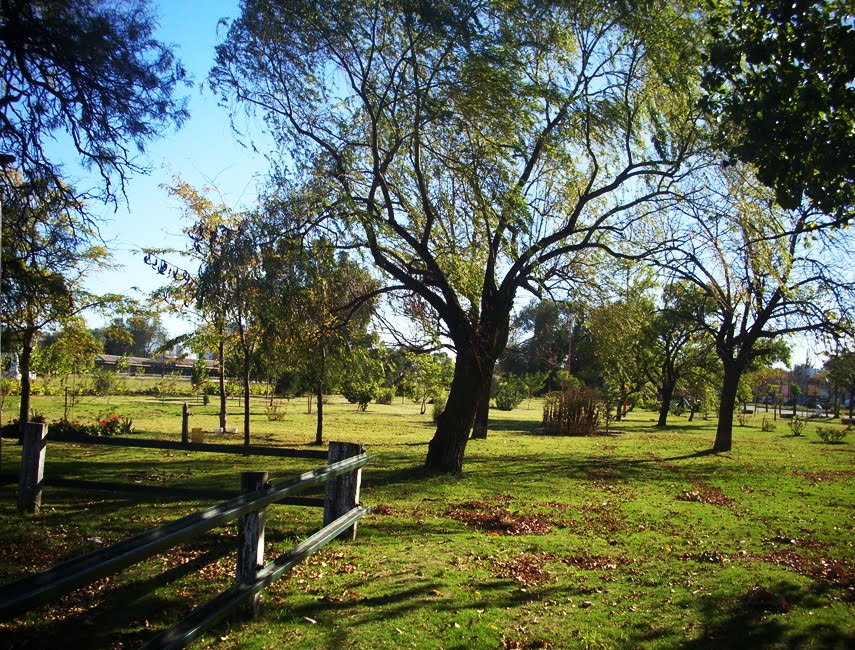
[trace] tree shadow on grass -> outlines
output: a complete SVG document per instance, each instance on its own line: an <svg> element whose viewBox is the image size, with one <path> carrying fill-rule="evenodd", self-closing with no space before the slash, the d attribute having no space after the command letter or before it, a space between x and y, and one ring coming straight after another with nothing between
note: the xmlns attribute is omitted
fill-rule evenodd
<svg viewBox="0 0 855 650"><path fill-rule="evenodd" d="M806 647L829 648L855 648L855 637L844 621L839 625L820 623L795 631L788 623L786 613L793 608L808 609L819 609L828 604L821 596L826 587L817 583L807 590L783 581L770 586L753 588L741 596L720 598L707 597L700 602L698 609L706 620L702 633L697 639L684 643L680 647L687 650L716 650L720 648L743 650L772 647L794 649ZM649 640L650 633L641 632L634 641L642 645Z"/></svg>

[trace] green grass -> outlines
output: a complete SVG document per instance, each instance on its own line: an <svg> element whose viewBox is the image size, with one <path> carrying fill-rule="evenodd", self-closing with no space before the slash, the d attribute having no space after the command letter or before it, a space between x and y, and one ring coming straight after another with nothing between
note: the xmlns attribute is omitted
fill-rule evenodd
<svg viewBox="0 0 855 650"><path fill-rule="evenodd" d="M262 616L249 624L232 619L205 634L193 647L242 648L637 648L848 648L855 644L853 605L855 555L852 440L835 445L821 444L811 421L802 437L792 437L783 421L771 432L760 431L760 416L734 431L734 451L710 455L715 422L673 418L669 430L655 429L655 414L642 412L614 425L612 434L591 438L551 438L538 435L539 404L509 412L492 411L489 439L468 444L464 477L428 477L420 468L434 427L415 405L371 406L365 414L334 398L327 408L326 439L362 442L375 457L363 474L363 502L380 508L360 524L356 543L333 543L263 594ZM235 530L231 526L0 626L0 643L12 647L132 647L229 585L234 560ZM15 512L15 485L3 485L0 494L0 579L5 581L208 505L133 493L50 487L45 490L42 515L23 518ZM314 466L311 461L93 447L54 443L48 448L46 475L89 480L236 490L241 470L267 469L275 482ZM132 416L139 436L179 439L180 400L163 404L150 398L85 399L73 414L80 421L112 413ZM314 438L314 415L307 414L305 400L291 400L283 422L267 422L261 400L253 403L253 442L306 447ZM272 558L320 526L320 511L277 506L268 514L267 557ZM216 406L193 405L191 426L216 427ZM62 414L61 400L36 397L34 408L52 418ZM3 472L15 469L21 449L6 439L3 445ZM231 401L230 425L240 425L240 406Z"/></svg>

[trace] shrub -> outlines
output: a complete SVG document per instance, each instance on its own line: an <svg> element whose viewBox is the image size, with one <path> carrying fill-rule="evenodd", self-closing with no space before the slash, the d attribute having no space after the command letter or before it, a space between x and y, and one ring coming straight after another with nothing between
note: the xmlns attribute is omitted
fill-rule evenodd
<svg viewBox="0 0 855 650"><path fill-rule="evenodd" d="M840 443L850 430L848 426L846 429L837 428L816 426L816 430L817 434L825 444L835 444Z"/></svg>
<svg viewBox="0 0 855 650"><path fill-rule="evenodd" d="M394 389L390 387L384 387L379 390L376 400L378 404L388 405L392 404L394 397Z"/></svg>
<svg viewBox="0 0 855 650"><path fill-rule="evenodd" d="M800 416L794 415L788 423L792 435L796 437L801 436L805 425L805 420Z"/></svg>
<svg viewBox="0 0 855 650"><path fill-rule="evenodd" d="M99 369L92 372L92 393L99 396L106 396L118 393L120 386L117 375L109 370Z"/></svg>
<svg viewBox="0 0 855 650"><path fill-rule="evenodd" d="M359 410L363 411L367 410L368 405L375 399L378 393L378 386L374 382L354 380L345 383L342 387L342 395L351 403L356 403Z"/></svg>
<svg viewBox="0 0 855 650"><path fill-rule="evenodd" d="M774 422L769 420L764 416L761 425L761 430L764 432L771 432L775 430L775 426Z"/></svg>
<svg viewBox="0 0 855 650"><path fill-rule="evenodd" d="M526 388L522 380L514 375L510 374L500 379L494 396L496 408L505 411L512 411L521 403L526 396Z"/></svg>
<svg viewBox="0 0 855 650"><path fill-rule="evenodd" d="M19 396L21 393L21 384L19 380L11 378L6 378L4 377L0 386L4 395L13 396Z"/></svg>
<svg viewBox="0 0 855 650"><path fill-rule="evenodd" d="M737 415L737 419L740 427L745 427L751 419L751 414L743 412L739 412Z"/></svg>
<svg viewBox="0 0 855 650"><path fill-rule="evenodd" d="M587 436L596 434L603 409L599 394L596 390L584 387L566 387L562 393L552 393L546 396L544 403L544 411L543 420L544 432L549 435Z"/></svg>
<svg viewBox="0 0 855 650"><path fill-rule="evenodd" d="M266 414L269 421L283 421L287 413L287 405L280 402L269 402L265 409Z"/></svg>

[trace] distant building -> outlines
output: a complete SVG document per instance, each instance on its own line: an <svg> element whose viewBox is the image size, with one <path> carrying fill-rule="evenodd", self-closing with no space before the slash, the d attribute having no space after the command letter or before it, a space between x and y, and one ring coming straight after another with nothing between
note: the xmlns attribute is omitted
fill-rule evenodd
<svg viewBox="0 0 855 650"><path fill-rule="evenodd" d="M165 375L177 372L184 376L191 376L196 358L165 355L160 355L152 358L138 357L127 357L128 367L128 372L132 374ZM95 367L115 370L123 357L118 355L100 354L96 356ZM214 361L205 360L209 372L216 372L218 364Z"/></svg>

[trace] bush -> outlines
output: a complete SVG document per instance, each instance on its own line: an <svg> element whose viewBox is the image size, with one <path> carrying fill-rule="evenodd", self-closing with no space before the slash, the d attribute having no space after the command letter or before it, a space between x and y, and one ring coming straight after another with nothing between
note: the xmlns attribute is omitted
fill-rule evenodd
<svg viewBox="0 0 855 650"><path fill-rule="evenodd" d="M805 425L805 420L801 416L795 415L789 421L788 425L793 436L797 437L801 436L803 430Z"/></svg>
<svg viewBox="0 0 855 650"><path fill-rule="evenodd" d="M113 372L108 370L100 369L92 372L92 379L93 381L91 390L94 395L103 396L113 395L120 392L120 384L117 375Z"/></svg>
<svg viewBox="0 0 855 650"><path fill-rule="evenodd" d="M506 411L512 411L521 403L526 396L527 392L524 383L516 376L510 374L500 379L494 396L496 409Z"/></svg>
<svg viewBox="0 0 855 650"><path fill-rule="evenodd" d="M266 414L269 421L283 421L287 413L287 405L280 402L270 402L265 409Z"/></svg>
<svg viewBox="0 0 855 650"><path fill-rule="evenodd" d="M379 390L378 395L376 399L376 403L386 405L391 405L394 398L394 389L390 387L384 387Z"/></svg>
<svg viewBox="0 0 855 650"><path fill-rule="evenodd" d="M357 403L359 411L365 411L370 403L375 399L378 393L378 387L376 383L358 380L345 383L342 388L342 395L351 403Z"/></svg>
<svg viewBox="0 0 855 650"><path fill-rule="evenodd" d="M835 444L840 443L850 430L850 426L844 429L838 428L816 426L816 430L817 434L825 444Z"/></svg>
<svg viewBox="0 0 855 650"><path fill-rule="evenodd" d="M761 425L761 430L764 432L771 432L775 430L775 426L774 422L769 420L764 416Z"/></svg>
<svg viewBox="0 0 855 650"><path fill-rule="evenodd" d="M21 392L21 384L19 380L10 378L2 378L2 384L0 387L2 390L3 394L10 396L20 396Z"/></svg>
<svg viewBox="0 0 855 650"><path fill-rule="evenodd" d="M560 393L552 393L546 396L544 403L544 411L543 420L544 432L549 435L588 436L597 434L600 419L603 409L599 394L596 390L584 387L567 387Z"/></svg>

